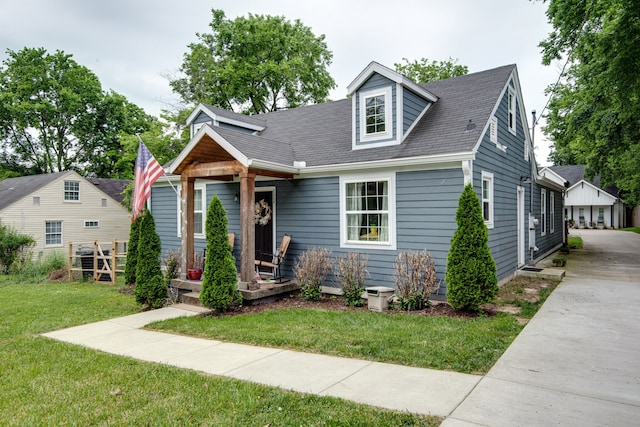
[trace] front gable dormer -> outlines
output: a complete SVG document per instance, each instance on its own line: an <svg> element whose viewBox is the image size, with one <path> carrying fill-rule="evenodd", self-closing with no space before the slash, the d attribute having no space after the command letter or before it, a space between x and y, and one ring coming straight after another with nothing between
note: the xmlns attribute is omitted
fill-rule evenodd
<svg viewBox="0 0 640 427"><path fill-rule="evenodd" d="M360 149L401 144L427 110L438 98L434 95L404 76L373 61L348 87L348 92L352 100L352 149Z"/></svg>
<svg viewBox="0 0 640 427"><path fill-rule="evenodd" d="M265 121L248 115L241 114L200 103L194 110L187 119L186 122L190 129L190 133L191 139L198 132L203 125L208 125L214 127L221 127L248 133L255 133L263 131L266 127Z"/></svg>

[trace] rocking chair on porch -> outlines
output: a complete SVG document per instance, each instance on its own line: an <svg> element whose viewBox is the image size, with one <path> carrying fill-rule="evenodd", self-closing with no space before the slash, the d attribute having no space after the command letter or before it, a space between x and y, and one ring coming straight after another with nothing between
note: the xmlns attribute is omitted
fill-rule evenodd
<svg viewBox="0 0 640 427"><path fill-rule="evenodd" d="M270 276L279 283L282 283L282 276L280 267L286 253L291 240L291 236L286 234L283 237L280 245L274 254L259 254L261 258L263 256L271 258L269 262L261 259L255 259L256 270L258 274ZM264 267L271 270L271 272L264 272L260 271L260 267Z"/></svg>

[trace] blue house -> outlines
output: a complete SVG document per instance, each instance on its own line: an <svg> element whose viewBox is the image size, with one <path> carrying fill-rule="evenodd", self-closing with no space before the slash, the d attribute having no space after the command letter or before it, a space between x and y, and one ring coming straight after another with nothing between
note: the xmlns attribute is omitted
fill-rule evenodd
<svg viewBox="0 0 640 427"><path fill-rule="evenodd" d="M179 183L179 194L160 179L152 189L151 207L164 250L182 248L182 272L192 263L194 251L205 249L204 220L209 202L217 194L228 213L229 231L236 234L234 252L243 282L252 280L256 251L272 253L285 233L293 237L283 268L284 275L291 277L297 256L310 247L327 247L336 257L352 251L368 254L369 286L393 286L394 266L398 251L427 249L434 258L439 279L443 280L450 243L457 226L455 219L458 199L465 184L472 183L480 199L499 281L509 280L518 268L557 249L563 243L563 180L538 174L515 64L421 85L373 61L348 85L348 99L251 116L242 115L204 104L198 105L188 119L192 137L185 149L166 167L171 179ZM446 284L442 281L441 294L446 293Z"/></svg>

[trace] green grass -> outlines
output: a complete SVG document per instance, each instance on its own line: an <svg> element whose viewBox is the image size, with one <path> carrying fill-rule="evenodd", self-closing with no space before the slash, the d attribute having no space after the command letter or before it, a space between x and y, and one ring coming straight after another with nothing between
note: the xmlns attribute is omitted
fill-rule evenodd
<svg viewBox="0 0 640 427"><path fill-rule="evenodd" d="M568 239L568 243L569 247L578 249L582 249L583 247L583 241L581 237L577 236L569 236Z"/></svg>
<svg viewBox="0 0 640 427"><path fill-rule="evenodd" d="M0 299L5 303L0 306L0 417L3 425L214 425L235 426L340 425L354 426L377 425L417 425L436 426L442 419L382 410L333 398L306 395L240 381L210 376L164 365L142 362L44 338L39 333L138 312L133 297L119 293L116 286L89 283L35 284L17 284L5 276L0 276Z"/></svg>
<svg viewBox="0 0 640 427"><path fill-rule="evenodd" d="M628 231L638 233L640 234L640 227L628 227L630 228L625 228L619 229L622 231Z"/></svg>
<svg viewBox="0 0 640 427"><path fill-rule="evenodd" d="M399 314L384 314L365 311L350 311L344 312L316 309L292 309L288 310L266 310L261 312L241 315L216 317L207 315L190 318L182 318L155 323L149 326L153 329L227 341L282 348L413 366L478 374L486 373L522 329L513 317L503 314L491 317L461 318Z"/></svg>

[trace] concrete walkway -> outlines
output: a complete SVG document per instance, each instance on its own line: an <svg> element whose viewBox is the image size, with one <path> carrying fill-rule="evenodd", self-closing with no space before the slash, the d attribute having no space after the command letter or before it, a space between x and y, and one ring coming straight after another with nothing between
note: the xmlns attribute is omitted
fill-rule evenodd
<svg viewBox="0 0 640 427"><path fill-rule="evenodd" d="M445 416L451 413L483 377L479 376L382 363L216 341L139 329L145 325L160 320L196 315L205 309L179 304L174 306L43 334L47 337L145 361L161 363L221 376L239 379L306 393L337 397L384 408L421 414Z"/></svg>
<svg viewBox="0 0 640 427"><path fill-rule="evenodd" d="M572 252L568 257L567 274L564 280L487 375L479 383L465 400L442 425L446 427L479 425L486 426L602 426L606 425L625 426L640 425L640 234L605 230L572 230L571 235L580 235L584 242L584 250Z"/></svg>
<svg viewBox="0 0 640 427"><path fill-rule="evenodd" d="M447 417L442 426L457 426L640 425L640 235L606 230L587 230L573 233L582 235L586 248L568 255L567 276L528 325L485 377L238 344L181 336L139 329L147 324L159 320L199 314L196 307L180 305L43 334L48 337L146 361L156 362L307 393L337 397L389 409Z"/></svg>

